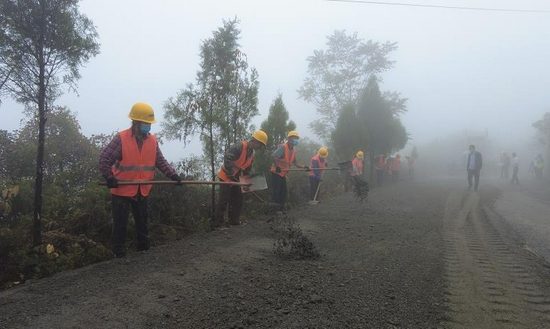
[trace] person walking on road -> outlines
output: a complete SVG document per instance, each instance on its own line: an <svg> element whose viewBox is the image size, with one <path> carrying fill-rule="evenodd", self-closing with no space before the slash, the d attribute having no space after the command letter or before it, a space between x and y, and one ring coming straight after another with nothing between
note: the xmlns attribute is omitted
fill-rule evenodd
<svg viewBox="0 0 550 329"><path fill-rule="evenodd" d="M377 176L377 185L378 187L382 186L384 177L384 173L386 165L386 160L383 154L380 154L375 161L375 169Z"/></svg>
<svg viewBox="0 0 550 329"><path fill-rule="evenodd" d="M324 175L324 170L327 166L327 162L328 152L327 148L321 147L316 155L311 158L309 166L310 170L308 175L310 184L310 201L315 201L319 202L319 194L318 189L320 184L323 179Z"/></svg>
<svg viewBox="0 0 550 329"><path fill-rule="evenodd" d="M535 175L537 179L542 179L544 166L544 160L542 154L539 153L535 158L534 163L534 169Z"/></svg>
<svg viewBox="0 0 550 329"><path fill-rule="evenodd" d="M469 148L470 152L468 156L467 165L467 176L469 185L468 189L472 189L472 177L475 180L474 189L476 192L478 190L480 175L480 171L482 167L482 156L480 152L476 151L474 145L470 145Z"/></svg>
<svg viewBox="0 0 550 329"><path fill-rule="evenodd" d="M250 174L254 157L254 151L266 146L268 138L267 134L261 130L257 130L248 141L243 141L230 147L224 155L223 163L218 173L219 180L226 182L239 182L239 177ZM213 228L218 228L224 225L225 222L224 217L227 210L230 225L240 225L239 219L243 204L243 194L240 186L224 185L220 185L218 204L214 216Z"/></svg>
<svg viewBox="0 0 550 329"><path fill-rule="evenodd" d="M137 239L137 251L149 250L150 242L148 231L148 219L147 198L153 185L119 185L118 181L149 181L154 178L155 167L172 180L181 184L181 178L163 156L155 136L150 133L151 125L156 122L153 109L148 103L138 102L133 105L128 116L132 121L131 127L118 133L106 147L99 153L99 169L112 195L112 208L113 224L111 237L112 249L115 258L121 258L125 256L125 242L129 212L131 207L135 224Z"/></svg>
<svg viewBox="0 0 550 329"><path fill-rule="evenodd" d="M501 159L502 164L501 173L501 178L508 179L509 177L509 170L511 163L511 161L510 157L507 152L503 152Z"/></svg>
<svg viewBox="0 0 550 329"><path fill-rule="evenodd" d="M307 172L310 168L299 163L296 157L296 150L294 149L299 143L299 134L295 131L290 131L287 135L287 141L279 146L272 154L273 165L270 169L272 173L271 179L272 187L272 198L274 203L279 205L279 211L283 212L287 197L287 186L286 177L288 174L288 169L293 165L298 168L304 168Z"/></svg>
<svg viewBox="0 0 550 329"><path fill-rule="evenodd" d="M518 176L519 170L519 159L516 153L512 153L512 160L513 172L512 179L510 183L513 184L519 184L519 180Z"/></svg>

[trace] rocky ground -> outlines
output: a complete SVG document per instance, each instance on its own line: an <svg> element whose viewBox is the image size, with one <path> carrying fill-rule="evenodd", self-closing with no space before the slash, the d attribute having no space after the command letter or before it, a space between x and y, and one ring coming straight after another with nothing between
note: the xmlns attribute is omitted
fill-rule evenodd
<svg viewBox="0 0 550 329"><path fill-rule="evenodd" d="M125 259L116 259L30 283L0 293L0 328L504 328L550 328L550 270L546 262L505 232L503 220L493 208L502 193L498 187L489 186L477 192L466 191L463 182L447 180L442 182L400 182L371 190L366 204L352 193L313 205L303 205L282 216L269 216L251 219L243 226L192 236L176 243L154 248L145 254L133 254ZM320 254L317 258L286 258L273 252L274 244L282 226L296 223L294 234L302 232Z"/></svg>

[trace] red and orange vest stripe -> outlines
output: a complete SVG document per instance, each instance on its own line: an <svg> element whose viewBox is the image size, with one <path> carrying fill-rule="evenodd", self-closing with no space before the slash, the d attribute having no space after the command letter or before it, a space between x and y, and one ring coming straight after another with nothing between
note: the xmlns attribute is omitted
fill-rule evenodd
<svg viewBox="0 0 550 329"><path fill-rule="evenodd" d="M316 177L315 176L314 170L321 170L321 176L322 178L324 174L324 170L322 169L326 168L326 163L328 163L317 154L310 159L309 168L311 169L309 173L308 172L308 176L312 177ZM317 161L319 165L318 169L313 167L313 162L316 161Z"/></svg>
<svg viewBox="0 0 550 329"><path fill-rule="evenodd" d="M400 158L395 157L392 161L390 165L390 170L395 171L399 171L401 168L401 162Z"/></svg>
<svg viewBox="0 0 550 329"><path fill-rule="evenodd" d="M375 169L378 170L383 170L386 164L386 159L382 156L378 156L378 157L375 164Z"/></svg>
<svg viewBox="0 0 550 329"><path fill-rule="evenodd" d="M253 155L247 158L248 148L248 144L247 140L242 142L243 148L240 157L235 161L233 161L234 167L231 176L235 176L239 171L244 171L252 165L253 161ZM226 182L232 181L229 176L225 170L224 163L218 173L218 177L222 180Z"/></svg>
<svg viewBox="0 0 550 329"><path fill-rule="evenodd" d="M284 143L284 151L285 149L284 157L281 159L277 159L276 161L276 166L274 165L271 167L270 171L282 177L285 177L288 173L288 171L282 171L279 173L276 172L276 167L277 166L281 168L282 170L289 169L290 169L290 165L293 163L295 158L296 152L294 149L290 150L288 143Z"/></svg>
<svg viewBox="0 0 550 329"><path fill-rule="evenodd" d="M131 129L120 131L122 154L122 159L114 164L111 169L114 176L119 182L130 181L149 181L153 179L155 170L157 147L157 141L155 136L151 134L144 140L140 151L136 139L133 135ZM153 185L122 185L117 188L112 188L111 193L115 195L130 197L136 196L139 190L144 197L148 195Z"/></svg>
<svg viewBox="0 0 550 329"><path fill-rule="evenodd" d="M353 171L351 174L351 176L361 176L363 172L363 161L359 160L356 156L352 161L352 165Z"/></svg>

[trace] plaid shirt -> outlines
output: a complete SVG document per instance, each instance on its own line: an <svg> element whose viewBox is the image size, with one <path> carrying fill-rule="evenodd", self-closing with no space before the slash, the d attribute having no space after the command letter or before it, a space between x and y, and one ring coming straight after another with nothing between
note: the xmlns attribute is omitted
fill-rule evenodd
<svg viewBox="0 0 550 329"><path fill-rule="evenodd" d="M113 174L111 170L112 166L118 161L122 160L122 146L120 134L117 134L109 144L100 152L99 159L99 168L102 175L105 179L113 178ZM177 174L175 170L167 161L164 157L159 147L157 141L157 146L155 166L165 175L168 177L170 177ZM142 145L142 140L141 142L138 138L137 142L140 149Z"/></svg>

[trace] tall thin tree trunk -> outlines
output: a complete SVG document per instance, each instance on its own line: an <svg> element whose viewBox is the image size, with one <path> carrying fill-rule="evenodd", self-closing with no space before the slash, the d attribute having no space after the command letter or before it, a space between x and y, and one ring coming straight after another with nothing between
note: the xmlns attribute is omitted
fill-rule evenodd
<svg viewBox="0 0 550 329"><path fill-rule="evenodd" d="M44 157L45 135L46 113L46 97L45 74L45 66L43 49L45 24L45 20L43 18L41 23L42 27L39 54L39 84L38 107L39 130L38 137L37 159L36 164L35 187L34 209L33 218L33 246L41 245L41 234L42 224L41 220L43 179L43 167ZM41 5L44 13L44 10L45 3L43 1Z"/></svg>

